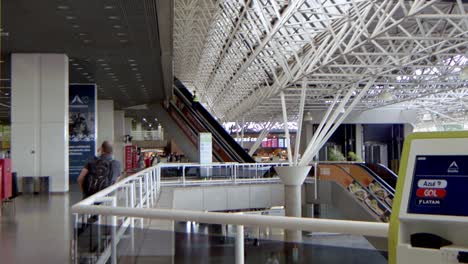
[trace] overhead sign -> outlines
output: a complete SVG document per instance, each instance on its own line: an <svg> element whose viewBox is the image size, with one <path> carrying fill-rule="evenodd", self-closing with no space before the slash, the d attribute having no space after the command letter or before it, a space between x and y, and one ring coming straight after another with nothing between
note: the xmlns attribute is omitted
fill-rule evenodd
<svg viewBox="0 0 468 264"><path fill-rule="evenodd" d="M210 133L199 133L199 152L200 164L205 164L212 163L212 134Z"/></svg>
<svg viewBox="0 0 468 264"><path fill-rule="evenodd" d="M93 84L72 84L69 88L69 172L70 182L75 182L81 170L86 163L95 156L96 144L96 134L97 130L96 123L96 111L97 107L96 86Z"/></svg>
<svg viewBox="0 0 468 264"><path fill-rule="evenodd" d="M417 156L416 161L413 180L408 207L408 213L419 214L445 215L456 216L468 216L468 207L466 204L468 185L468 155L440 156Z"/></svg>

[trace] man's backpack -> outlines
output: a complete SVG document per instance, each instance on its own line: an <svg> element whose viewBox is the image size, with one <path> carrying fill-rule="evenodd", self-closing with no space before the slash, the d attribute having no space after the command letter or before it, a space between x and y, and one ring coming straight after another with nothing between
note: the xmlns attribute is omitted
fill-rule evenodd
<svg viewBox="0 0 468 264"><path fill-rule="evenodd" d="M92 195L111 185L112 183L112 160L108 160L101 158L97 158L93 163L93 168L90 172L88 176L88 181L87 196Z"/></svg>

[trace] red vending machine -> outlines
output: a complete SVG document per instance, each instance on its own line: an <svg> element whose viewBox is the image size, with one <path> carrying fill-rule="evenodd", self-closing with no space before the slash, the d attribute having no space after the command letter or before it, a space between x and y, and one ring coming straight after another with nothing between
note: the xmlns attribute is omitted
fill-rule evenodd
<svg viewBox="0 0 468 264"><path fill-rule="evenodd" d="M0 159L0 169L1 185L0 183L1 188L0 197L2 201L11 197L12 195L12 180L11 163L11 159Z"/></svg>

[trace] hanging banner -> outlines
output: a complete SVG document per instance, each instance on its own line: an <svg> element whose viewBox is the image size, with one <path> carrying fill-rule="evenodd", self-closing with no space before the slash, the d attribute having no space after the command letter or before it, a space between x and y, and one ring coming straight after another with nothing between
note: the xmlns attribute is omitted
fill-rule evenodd
<svg viewBox="0 0 468 264"><path fill-rule="evenodd" d="M69 175L71 183L75 182L81 170L86 163L96 155L96 144L97 124L96 119L97 101L96 86L93 84L71 84L69 88Z"/></svg>

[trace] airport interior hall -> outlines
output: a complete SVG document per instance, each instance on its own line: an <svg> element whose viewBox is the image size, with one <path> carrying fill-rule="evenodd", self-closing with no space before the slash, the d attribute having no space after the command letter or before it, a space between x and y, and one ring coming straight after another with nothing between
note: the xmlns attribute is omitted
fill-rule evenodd
<svg viewBox="0 0 468 264"><path fill-rule="evenodd" d="M468 0L32 0L0 0L0 264L58 263L87 264L457 264L468 263L468 62Z"/></svg>

